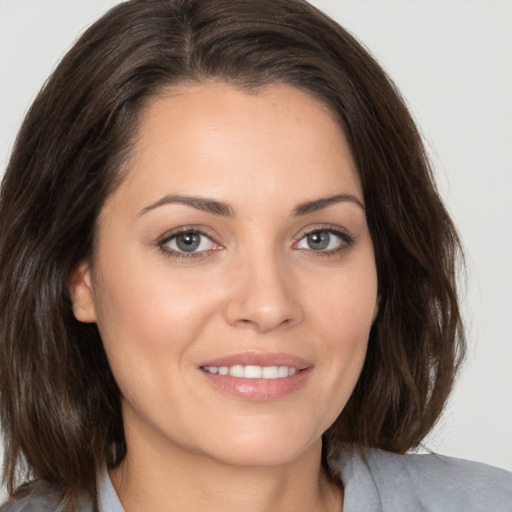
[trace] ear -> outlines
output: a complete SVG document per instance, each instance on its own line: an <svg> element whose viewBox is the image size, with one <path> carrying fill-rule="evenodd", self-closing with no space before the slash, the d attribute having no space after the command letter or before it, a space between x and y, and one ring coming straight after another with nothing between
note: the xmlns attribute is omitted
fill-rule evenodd
<svg viewBox="0 0 512 512"><path fill-rule="evenodd" d="M73 308L75 318L80 321L90 323L96 322L96 315L93 294L90 263L89 261L82 261L75 266L70 275L68 283L69 292Z"/></svg>

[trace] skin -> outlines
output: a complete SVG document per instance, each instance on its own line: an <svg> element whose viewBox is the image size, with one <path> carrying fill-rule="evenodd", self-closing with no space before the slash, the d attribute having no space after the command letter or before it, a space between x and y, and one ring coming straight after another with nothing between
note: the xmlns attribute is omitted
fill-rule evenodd
<svg viewBox="0 0 512 512"><path fill-rule="evenodd" d="M123 414L128 450L126 460L110 474L126 512L151 511L339 511L342 507L342 491L328 480L320 463L321 436L342 411L356 383L364 361L370 328L377 313L377 278L372 244L366 220L361 185L345 136L326 107L305 92L284 84L271 85L251 95L220 82L175 88L151 102L142 115L125 180L109 198L100 214L94 260L81 262L72 274L70 289L77 319L98 324L109 361L122 393ZM204 362L236 353L288 353L309 363L309 376L299 389L276 400L253 400L221 391L213 386L199 366ZM169 237L179 227L204 231L198 252L176 258L177 240ZM168 199L177 195L208 198L224 204L231 215L221 215ZM312 248L305 232L326 232L330 242L327 249ZM297 211L299 205L314 201L313 212ZM319 199L343 195L335 200L318 203Z"/></svg>

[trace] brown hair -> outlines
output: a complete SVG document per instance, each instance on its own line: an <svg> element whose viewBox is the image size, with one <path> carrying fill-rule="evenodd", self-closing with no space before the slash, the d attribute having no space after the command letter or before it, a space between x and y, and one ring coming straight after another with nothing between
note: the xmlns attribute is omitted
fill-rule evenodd
<svg viewBox="0 0 512 512"><path fill-rule="evenodd" d="M280 81L301 88L325 103L337 116L349 142L362 180L368 223L375 248L381 309L371 332L365 366L350 401L325 436L402 453L420 443L442 412L465 346L454 280L460 248L456 231L438 195L420 135L396 88L373 58L349 33L303 0L134 0L118 5L86 31L61 62L32 105L21 128L3 182L0 199L0 373L1 417L5 447L4 479L11 494L21 479L46 479L70 499L85 491L96 497L96 472L103 464L116 465L125 454L119 390L112 376L96 326L78 322L73 315L66 285L72 268L92 253L96 220L106 197L122 179L120 168L129 155L140 111L149 100L171 84L219 79L247 91Z"/></svg>

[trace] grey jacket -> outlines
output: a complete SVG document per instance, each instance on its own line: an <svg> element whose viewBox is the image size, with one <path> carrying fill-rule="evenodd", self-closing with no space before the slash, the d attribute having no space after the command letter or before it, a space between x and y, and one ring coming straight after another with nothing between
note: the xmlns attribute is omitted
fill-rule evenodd
<svg viewBox="0 0 512 512"><path fill-rule="evenodd" d="M512 473L483 464L437 455L399 455L379 450L371 450L364 460L358 452L346 447L331 456L329 464L342 480L345 489L343 512L512 512ZM30 486L24 496L0 506L0 512L60 512L59 499L43 482ZM125 512L105 470L99 477L100 512ZM85 500L74 512L91 512L91 505Z"/></svg>

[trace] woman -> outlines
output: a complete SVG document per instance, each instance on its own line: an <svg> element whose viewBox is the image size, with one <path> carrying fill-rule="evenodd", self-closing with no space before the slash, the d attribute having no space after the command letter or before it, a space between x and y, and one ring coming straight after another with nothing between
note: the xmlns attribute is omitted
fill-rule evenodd
<svg viewBox="0 0 512 512"><path fill-rule="evenodd" d="M91 27L67 54L34 103L21 130L3 182L0 206L1 408L5 447L5 476L12 498L1 510L212 510L508 510L512 499L512 476L505 471L443 457L402 455L419 444L440 416L465 348L454 279L459 252L458 236L437 194L418 132L391 82L364 49L339 26L301 0L192 1L132 0L116 7Z"/></svg>

